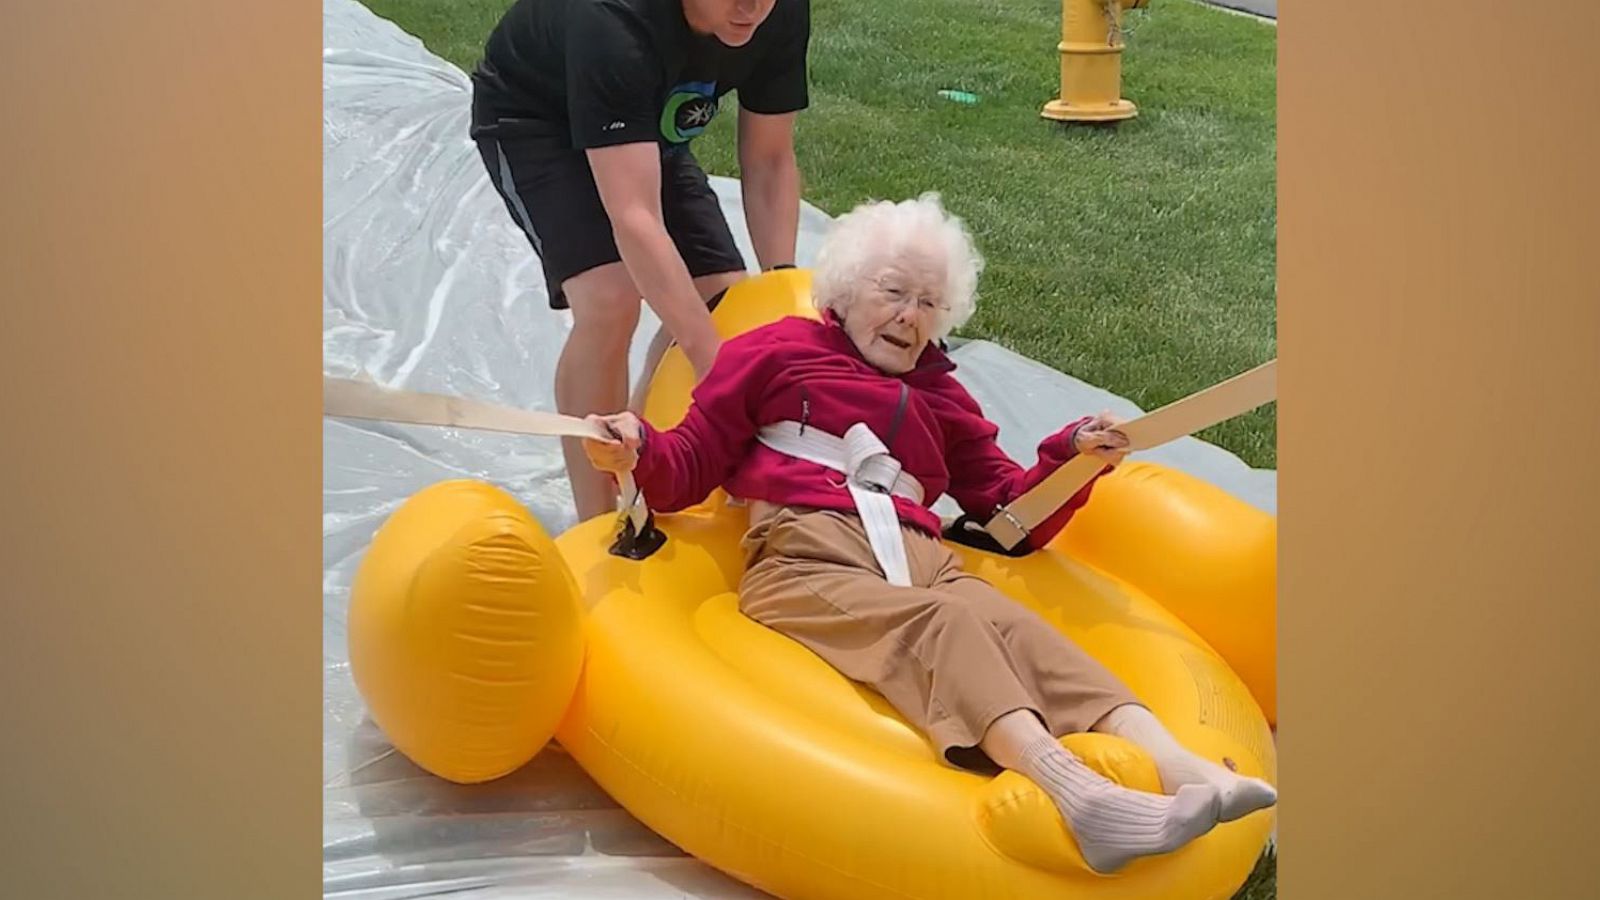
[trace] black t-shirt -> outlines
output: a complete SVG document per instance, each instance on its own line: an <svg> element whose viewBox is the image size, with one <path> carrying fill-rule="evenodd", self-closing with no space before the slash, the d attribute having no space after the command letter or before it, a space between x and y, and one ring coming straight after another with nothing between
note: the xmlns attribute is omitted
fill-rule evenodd
<svg viewBox="0 0 1600 900"><path fill-rule="evenodd" d="M724 94L737 89L741 106L755 113L780 114L807 107L806 54L810 36L809 0L777 0L771 13L744 47L729 48L714 37L693 34L685 19L680 0L516 0L490 35L483 60L474 72L476 120L489 118L579 149L654 140L668 148L686 144L710 123Z"/></svg>

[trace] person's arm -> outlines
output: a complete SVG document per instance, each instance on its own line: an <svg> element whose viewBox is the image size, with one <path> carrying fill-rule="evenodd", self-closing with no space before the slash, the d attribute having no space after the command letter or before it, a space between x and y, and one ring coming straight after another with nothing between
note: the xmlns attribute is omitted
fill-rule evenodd
<svg viewBox="0 0 1600 900"><path fill-rule="evenodd" d="M588 418L610 429L618 437L610 442L586 441L585 448L596 467L613 473L631 471L650 509L661 512L674 512L701 502L733 473L748 451L757 431L756 412L773 373L779 366L770 343L738 338L726 344L708 375L694 390L693 402L683 420L671 430L658 430L630 412Z"/></svg>
<svg viewBox="0 0 1600 900"><path fill-rule="evenodd" d="M801 181L795 151L794 129L796 114L809 105L807 62L810 32L809 1L797 0L779 7L763 28L778 28L763 59L745 83L739 85L738 152L745 217L760 267L764 270L795 263Z"/></svg>
<svg viewBox="0 0 1600 900"><path fill-rule="evenodd" d="M1040 442L1036 465L1026 469L1006 455L997 442L998 427L983 417L977 401L957 385L951 392L961 412L947 427L946 466L952 477L948 493L966 513L986 521L997 509L1032 489L1069 460L1083 452L1090 452L1108 463L1097 475L1027 535L1028 546L1038 549L1051 541L1089 499L1095 482L1126 455L1127 438L1114 429L1120 420L1107 414L1075 420Z"/></svg>
<svg viewBox="0 0 1600 900"><path fill-rule="evenodd" d="M660 100L665 74L645 24L626 6L596 3L573 3L567 36L567 86L572 145L585 152L623 263L635 285L689 358L700 378L711 368L720 340L683 260L666 229L661 205Z"/></svg>
<svg viewBox="0 0 1600 900"><path fill-rule="evenodd" d="M741 174L742 199L748 227L760 268L770 270L781 265L793 265L795 261L800 195L800 177L793 142L795 113L764 115L741 108L738 123L738 152Z"/></svg>
<svg viewBox="0 0 1600 900"><path fill-rule="evenodd" d="M703 378L712 366L720 341L707 309L678 250L666 229L661 204L661 170L659 146L653 142L589 148L587 155L623 263L635 285L640 286L644 297L689 359L699 377Z"/></svg>

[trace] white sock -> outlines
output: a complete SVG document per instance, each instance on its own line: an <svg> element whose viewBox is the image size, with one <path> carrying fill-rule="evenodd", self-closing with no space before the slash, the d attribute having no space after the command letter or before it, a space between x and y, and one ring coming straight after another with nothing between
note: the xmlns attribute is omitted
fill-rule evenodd
<svg viewBox="0 0 1600 900"><path fill-rule="evenodd" d="M1041 787L1050 796L1068 823L1088 866L1103 874L1114 873L1136 857L1172 852L1212 829L1218 821L1219 801L1215 788L1208 785L1187 785L1172 796L1128 789L1106 779L1061 746L1053 737L1045 736L1023 748L1018 770Z"/></svg>
<svg viewBox="0 0 1600 900"><path fill-rule="evenodd" d="M1102 720L1101 731L1132 741L1150 754L1155 763L1165 791L1175 791L1184 785L1205 784L1215 787L1221 799L1221 822L1229 822L1276 803L1277 791L1264 781L1239 775L1184 748L1147 708L1129 703L1115 709Z"/></svg>

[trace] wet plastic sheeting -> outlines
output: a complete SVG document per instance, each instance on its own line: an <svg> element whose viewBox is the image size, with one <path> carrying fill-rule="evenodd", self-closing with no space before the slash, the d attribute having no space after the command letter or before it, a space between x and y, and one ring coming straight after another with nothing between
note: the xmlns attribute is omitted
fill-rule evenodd
<svg viewBox="0 0 1600 900"><path fill-rule="evenodd" d="M436 481L463 477L490 481L518 497L553 535L574 524L557 441L436 428L326 420L324 428L324 876L327 895L371 900L430 896L548 898L764 897L677 851L618 807L554 744L521 771L491 784L459 787L429 776L393 750L368 719L350 677L345 645L349 586L372 533L405 498ZM475 397L528 408L553 410L551 379L570 319L549 309L536 260L494 192L467 135L470 86L464 73L428 52L418 41L352 0L325 0L324 58L324 368L330 375L365 373L385 384ZM1039 438L1066 418L1105 407L1132 412L1131 404L989 344L974 342L956 348L962 378L1002 427L1002 444L1027 464ZM1150 453L1272 509L1276 473L1252 471L1226 453L1193 440ZM754 261L734 180L712 179L747 258ZM799 264L809 264L828 216L808 206L802 216ZM635 373L658 320L646 309L632 350Z"/></svg>

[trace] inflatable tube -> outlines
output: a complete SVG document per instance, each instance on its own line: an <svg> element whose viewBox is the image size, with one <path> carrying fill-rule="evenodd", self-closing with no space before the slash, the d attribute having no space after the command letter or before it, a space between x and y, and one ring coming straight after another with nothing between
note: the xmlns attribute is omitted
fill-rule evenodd
<svg viewBox="0 0 1600 900"><path fill-rule="evenodd" d="M457 783L483 782L508 774L529 761L551 738L577 683L583 656L582 614L575 582L548 535L520 504L500 489L474 480L436 483L409 498L377 531L352 586L349 615L349 657L354 680L375 723L401 753L429 772Z"/></svg>
<svg viewBox="0 0 1600 900"><path fill-rule="evenodd" d="M1248 686L1270 725L1276 726L1276 585L1277 533L1275 517L1207 483L1178 470L1131 460L1097 483L1093 500L1052 543L1056 549L1095 568L1112 573L1154 598L1207 641Z"/></svg>
<svg viewBox="0 0 1600 900"><path fill-rule="evenodd" d="M1271 809L1224 825L1173 854L1137 860L1112 877L1089 871L1049 799L1022 776L984 777L942 765L931 746L874 692L848 681L805 648L739 614L735 593L742 565L738 544L747 513L718 492L702 506L656 520L668 540L640 562L610 553L615 522L609 516L583 523L556 539L588 608L588 647L583 673L557 738L595 780L635 816L684 850L777 897L841 900L1013 898L1226 898L1245 880L1273 828ZM1109 513L1077 519L1053 546L1017 559L960 547L967 568L1040 614L1119 675L1189 748L1244 773L1276 781L1276 756L1268 723L1249 688L1205 639L1164 605L1167 590L1194 606L1220 602L1222 587L1199 592L1181 577L1152 575L1166 560L1116 547L1135 525ZM1142 479L1129 467L1127 492L1097 492L1089 508L1122 506L1136 518L1139 496L1197 504L1203 515L1137 522L1156 548L1192 548L1182 565L1266 564L1259 542L1220 554L1205 548L1229 540L1216 498L1176 478ZM735 285L713 317L726 337L787 314L811 315L808 272L786 269ZM1153 764L1140 749L1115 737L1078 734L1065 742L1102 773L1133 788L1159 789ZM657 371L644 413L656 426L672 426L687 408L692 371L675 348ZM1215 573L1199 573L1198 585L1225 584ZM1221 605L1205 623L1227 622Z"/></svg>

